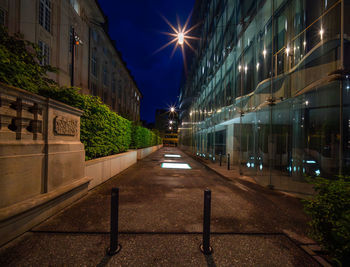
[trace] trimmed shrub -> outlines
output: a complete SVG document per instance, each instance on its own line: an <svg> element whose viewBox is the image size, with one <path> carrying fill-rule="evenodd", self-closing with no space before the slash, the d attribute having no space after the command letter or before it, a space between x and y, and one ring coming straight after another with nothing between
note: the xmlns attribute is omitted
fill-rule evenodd
<svg viewBox="0 0 350 267"><path fill-rule="evenodd" d="M312 237L321 244L324 249L329 252L334 259L340 266L350 262L350 177L341 177L333 179L318 178L309 178L310 182L315 185L315 189L317 193L312 199L304 201L305 210L311 217L310 225L312 229Z"/></svg>
<svg viewBox="0 0 350 267"><path fill-rule="evenodd" d="M143 148L158 145L162 143L162 140L159 135L159 132L155 130L150 130L146 128L137 125L133 125L132 130L132 143L131 147L135 149Z"/></svg>
<svg viewBox="0 0 350 267"><path fill-rule="evenodd" d="M104 105L98 97L80 94L78 89L74 88L51 89L48 90L44 89L39 90L39 94L59 101L82 110L85 111L81 118L81 140L85 147L87 160L95 158L107 156L127 151L129 148L131 141L131 122L111 111L108 106Z"/></svg>

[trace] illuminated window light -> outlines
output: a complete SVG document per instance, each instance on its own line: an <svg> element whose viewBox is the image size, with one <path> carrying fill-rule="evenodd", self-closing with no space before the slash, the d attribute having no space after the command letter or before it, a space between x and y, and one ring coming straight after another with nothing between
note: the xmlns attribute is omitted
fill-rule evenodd
<svg viewBox="0 0 350 267"><path fill-rule="evenodd" d="M290 52L290 48L288 47L287 46L286 51L287 56L288 56Z"/></svg>
<svg viewBox="0 0 350 267"><path fill-rule="evenodd" d="M188 165L190 164L182 163L162 163L161 166L162 168L173 169L190 169L192 168Z"/></svg>
<svg viewBox="0 0 350 267"><path fill-rule="evenodd" d="M316 161L312 160L306 160L306 163L311 164L316 164Z"/></svg>
<svg viewBox="0 0 350 267"><path fill-rule="evenodd" d="M267 52L265 48L263 51L264 60L266 57Z"/></svg>
<svg viewBox="0 0 350 267"><path fill-rule="evenodd" d="M324 31L322 27L319 33L321 38L321 40L323 40Z"/></svg>
<svg viewBox="0 0 350 267"><path fill-rule="evenodd" d="M240 72L242 67L241 66L240 64L238 67L239 72Z"/></svg>
<svg viewBox="0 0 350 267"><path fill-rule="evenodd" d="M181 158L181 155L177 154L165 154L164 157L171 158Z"/></svg>

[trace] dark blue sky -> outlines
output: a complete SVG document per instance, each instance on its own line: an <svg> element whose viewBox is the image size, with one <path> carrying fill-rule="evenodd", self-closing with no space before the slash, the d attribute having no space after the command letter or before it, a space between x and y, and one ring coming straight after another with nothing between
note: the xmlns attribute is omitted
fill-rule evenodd
<svg viewBox="0 0 350 267"><path fill-rule="evenodd" d="M179 92L179 88L181 80L183 67L183 59L179 49L171 60L170 56L173 48L173 45L154 55L154 52L169 41L171 37L161 34L161 32L171 32L171 29L161 17L160 14L166 17L173 25L177 25L176 20L176 16L178 15L182 24L184 24L194 5L194 0L132 0L124 1L98 0L103 10L108 17L109 21L109 32L112 39L116 40L117 49L121 51L123 58L135 79L144 97L141 103L141 119L149 122L154 121L155 111L158 108L165 108L176 103Z"/></svg>

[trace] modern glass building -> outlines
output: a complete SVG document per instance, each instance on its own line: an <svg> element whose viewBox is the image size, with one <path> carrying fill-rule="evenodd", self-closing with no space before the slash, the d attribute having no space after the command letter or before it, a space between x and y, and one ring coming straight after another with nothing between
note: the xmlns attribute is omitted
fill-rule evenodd
<svg viewBox="0 0 350 267"><path fill-rule="evenodd" d="M309 175L329 177L337 174L350 175L350 42L350 7L350 0L197 0L192 24L200 23L197 33L201 40L196 45L197 54L192 58L186 81L181 89L180 100L181 117L180 140L181 147L208 159L217 160L219 154L230 154L233 167L242 174L254 177L259 183L287 190L307 193L304 176Z"/></svg>

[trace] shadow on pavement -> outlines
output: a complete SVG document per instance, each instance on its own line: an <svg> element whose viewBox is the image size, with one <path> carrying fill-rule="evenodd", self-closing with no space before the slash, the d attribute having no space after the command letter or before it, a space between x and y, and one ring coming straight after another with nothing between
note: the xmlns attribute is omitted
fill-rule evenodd
<svg viewBox="0 0 350 267"><path fill-rule="evenodd" d="M205 255L205 257L207 264L208 267L216 267L215 261L214 260L213 255Z"/></svg>
<svg viewBox="0 0 350 267"><path fill-rule="evenodd" d="M107 265L111 259L113 257L111 256L106 253L106 254L102 259L96 266L98 267L102 267L107 266Z"/></svg>

